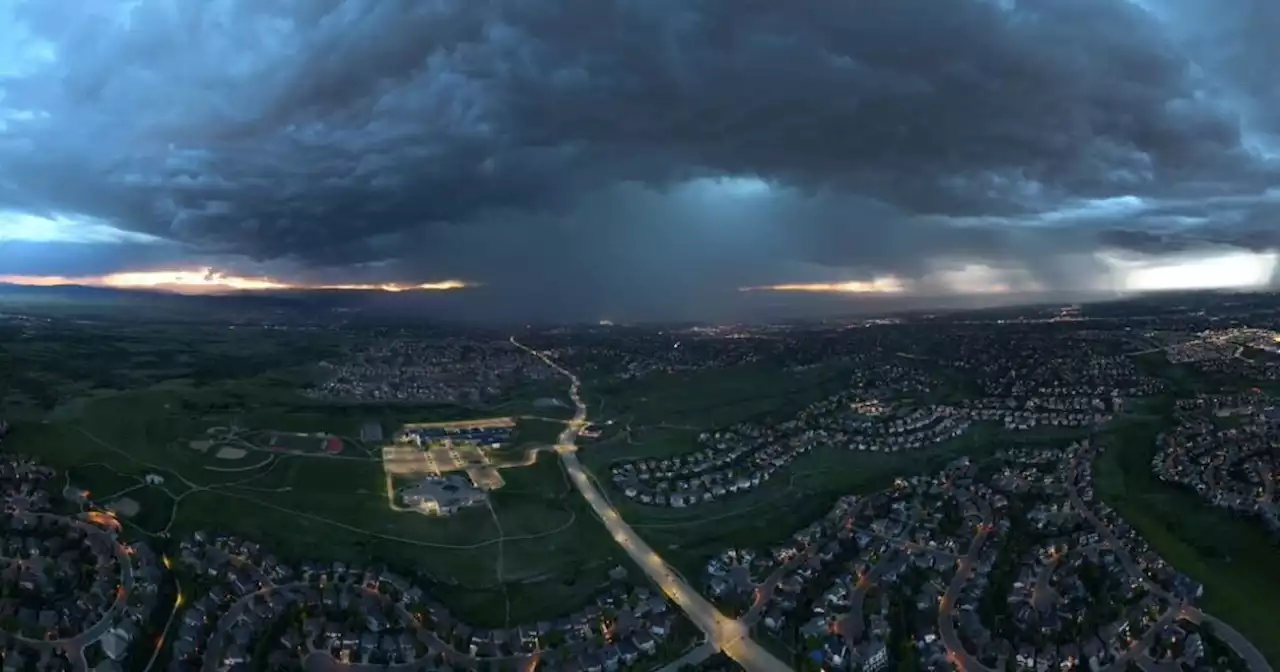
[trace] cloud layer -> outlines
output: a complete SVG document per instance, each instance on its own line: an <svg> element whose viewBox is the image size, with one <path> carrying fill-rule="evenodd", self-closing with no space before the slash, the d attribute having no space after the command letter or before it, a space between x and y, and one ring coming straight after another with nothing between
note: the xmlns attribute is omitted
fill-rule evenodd
<svg viewBox="0 0 1280 672"><path fill-rule="evenodd" d="M1263 28L1274 2L1241 0L1228 11L1206 0L861 0L839 4L818 0L503 0L483 3L442 0L105 2L84 6L28 0L0 8L0 242L1 275L39 271L64 276L192 263L319 283L413 282L461 277L486 283L491 312L697 317L741 286L901 278L928 293L970 291L977 278L1012 291L1095 291L1115 284L1101 251L1191 256L1279 248L1280 85L1264 74L1280 55ZM31 235L33 217L58 221L59 242ZM35 254L13 255L14 245L39 246ZM107 241L104 226L130 233Z"/></svg>

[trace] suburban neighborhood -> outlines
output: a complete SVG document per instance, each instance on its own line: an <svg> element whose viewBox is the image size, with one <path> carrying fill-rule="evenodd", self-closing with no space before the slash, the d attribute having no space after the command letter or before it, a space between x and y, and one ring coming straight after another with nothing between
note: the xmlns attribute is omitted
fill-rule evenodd
<svg viewBox="0 0 1280 672"><path fill-rule="evenodd" d="M0 0L0 672L1280 672L1280 0Z"/></svg>
<svg viewBox="0 0 1280 672"><path fill-rule="evenodd" d="M168 444L183 463L156 464L75 425L60 438L95 445L130 462L128 475L109 464L54 469L37 454L7 448L47 425L1 423L0 658L6 671L84 670L523 670L598 672L668 670L900 670L1153 672L1230 670L1271 672L1269 642L1240 633L1258 624L1222 615L1219 583L1163 537L1174 524L1137 516L1125 490L1158 487L1183 518L1215 511L1275 542L1280 415L1270 389L1244 383L1270 332L1247 331L1179 338L1179 318L1138 329L1084 330L1056 314L1044 320L1001 325L961 323L914 332L890 321L830 332L748 327L674 330L658 334L607 326L517 338L375 339L343 363L320 365L328 382L302 391L325 410L345 408L341 432L290 431L247 428L235 417ZM494 548L490 594L520 586L503 575L536 558L545 553L577 553L590 583L567 574L524 574L573 594L562 602L482 610L464 604L471 586L432 565L433 550ZM756 394L734 402L756 410L668 420L645 409L698 380L737 376L787 385L767 407ZM290 546L205 510L194 527L178 519L178 501L206 491L279 512L314 535ZM373 530L270 502L265 494L291 495L303 465L318 465L329 511L358 500L341 490L348 474L377 472L361 486ZM488 404L531 384L574 416L488 415L457 411L441 422L391 421L435 404ZM327 552L327 534L413 544L424 566L347 549L342 561ZM204 442L240 448L235 459L182 447ZM106 476L122 487L97 494L78 481ZM137 523L145 506L169 524L154 530ZM423 542L402 536L412 529L453 533ZM164 493L174 505L157 513L147 491ZM720 521L755 517L760 524L719 529ZM502 546L519 541L536 555L507 554ZM493 538L469 539L481 525L492 525ZM587 386L572 366L598 375ZM176 423L189 404L163 416Z"/></svg>
<svg viewBox="0 0 1280 672"><path fill-rule="evenodd" d="M1086 440L1061 449L1014 450L977 464L963 457L933 476L899 479L889 491L842 499L823 519L795 533L787 544L757 551L733 549L708 563L708 591L728 605L746 609L746 616L823 669L884 669L888 660L909 661L915 669L1043 670L1122 669L1130 662L1184 664L1193 669L1246 669L1256 651L1231 649L1238 635L1218 639L1194 605L1204 588L1163 561L1114 511L1094 498L1089 465L1095 448Z"/></svg>
<svg viewBox="0 0 1280 672"><path fill-rule="evenodd" d="M1160 439L1160 450L1152 460L1152 470L1161 480L1185 486L1212 505L1258 519L1280 539L1280 517L1274 483L1280 476L1280 410L1269 398L1259 394L1240 395L1216 395L1184 400L1179 403L1179 424Z"/></svg>
<svg viewBox="0 0 1280 672"><path fill-rule="evenodd" d="M517 385L548 378L552 373L537 360L514 348L504 338L491 340L460 337L446 337L425 342L417 339L389 337L366 343L360 350L339 361L319 363L324 375L321 383L308 392L315 397L347 401L375 401L453 403L472 405L488 404Z"/></svg>
<svg viewBox="0 0 1280 672"><path fill-rule="evenodd" d="M1082 384L1070 386L1048 380L1039 386L997 384L996 380L1024 380L1019 371L1005 366L1005 360L984 362L985 387L1000 396L961 399L956 404L918 403L922 391L944 389L947 384L917 367L891 361L861 366L842 392L806 407L790 420L767 424L744 423L698 435L699 450L684 455L615 462L610 467L611 482L629 498L645 505L685 508L754 489L806 453L823 448L890 453L921 450L963 437L980 426L1015 432L1035 430L1084 430L1108 424L1129 400L1150 396L1164 388L1160 382L1139 377L1127 360L1090 358L1086 351L1059 365L1090 373L1089 377L1072 376Z"/></svg>

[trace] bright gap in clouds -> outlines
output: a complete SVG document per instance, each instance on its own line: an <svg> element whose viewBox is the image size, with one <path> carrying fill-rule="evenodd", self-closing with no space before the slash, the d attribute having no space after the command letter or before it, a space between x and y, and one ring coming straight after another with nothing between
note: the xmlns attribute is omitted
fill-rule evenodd
<svg viewBox="0 0 1280 672"><path fill-rule="evenodd" d="M285 290L334 290L400 292L415 291L445 291L474 287L475 283L453 280L416 284L385 283L371 284L338 284L334 285L290 283L270 278L228 275L209 268L196 270L173 270L117 273L96 277L25 276L0 275L0 283L30 286L86 286L122 289L150 289L182 293L210 293Z"/></svg>
<svg viewBox="0 0 1280 672"><path fill-rule="evenodd" d="M699 178L689 181L682 186L681 191L694 196L707 199L712 202L718 204L745 199L753 199L769 195L774 192L774 188L768 181L755 177L731 177Z"/></svg>
<svg viewBox="0 0 1280 672"><path fill-rule="evenodd" d="M770 193L771 187L769 183L759 178L751 177L737 177L733 178L721 178L714 181L714 187L725 194L732 197L751 197Z"/></svg>
<svg viewBox="0 0 1280 672"><path fill-rule="evenodd" d="M760 291L790 292L828 293L879 294L877 293L894 294L905 292L906 288L902 282L895 277L883 277L868 281L853 281L837 283L793 283L763 286L741 287L739 291L747 292Z"/></svg>
<svg viewBox="0 0 1280 672"><path fill-rule="evenodd" d="M1177 261L1161 260L1135 260L1103 255L1103 259L1116 270L1118 290L1133 292L1210 289L1247 289L1260 288L1269 284L1280 260L1280 254L1273 252L1242 252L1237 252Z"/></svg>
<svg viewBox="0 0 1280 672"><path fill-rule="evenodd" d="M160 242L158 238L144 234L121 230L99 221L69 218L61 216L43 217L24 213L0 212L0 243L9 242L55 243L59 242L82 243L120 243L133 242L149 243Z"/></svg>
<svg viewBox="0 0 1280 672"><path fill-rule="evenodd" d="M1280 265L1280 252L1254 252L1239 251L1189 258L1144 258L1128 257L1115 253L1103 253L1096 255L1109 269L1112 289L1121 292L1137 292L1222 289L1256 289L1268 286ZM967 264L962 267L935 271L915 280L886 276L874 280L837 283L790 283L765 286L743 287L740 291L800 292L848 294L932 294L939 293L966 295L1025 293L1031 294L1047 291L1095 291L1102 288L1096 278L1082 277L1071 287L1043 287L1028 269L999 268L983 264Z"/></svg>
<svg viewBox="0 0 1280 672"><path fill-rule="evenodd" d="M831 283L789 283L765 286L744 287L739 291L758 291L863 294L891 294L936 293L940 288L944 293L959 294L1000 294L1012 291L1033 291L1039 287L1028 286L1032 282L1028 273L1011 271L982 264L966 264L959 267L939 270L917 280L905 280L896 276L882 276L869 281L855 281Z"/></svg>
<svg viewBox="0 0 1280 672"><path fill-rule="evenodd" d="M174 271L128 272L108 275L101 278L101 284L106 287L121 288L181 288L196 291L203 289L225 289L241 291L280 290L293 288L289 284L266 278L228 276L209 269L203 269L199 271Z"/></svg>
<svg viewBox="0 0 1280 672"><path fill-rule="evenodd" d="M957 268L938 270L928 275L920 284L931 288L942 287L949 293L965 295L996 294L1006 294L1012 292L1036 292L1043 291L1043 287L1038 283L1030 272L1025 269L1010 269L970 263Z"/></svg>

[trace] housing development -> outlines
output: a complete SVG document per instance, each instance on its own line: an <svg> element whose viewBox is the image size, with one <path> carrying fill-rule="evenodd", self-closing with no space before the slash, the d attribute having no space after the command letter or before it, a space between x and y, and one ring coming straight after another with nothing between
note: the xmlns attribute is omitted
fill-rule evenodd
<svg viewBox="0 0 1280 672"><path fill-rule="evenodd" d="M1274 672L1280 652L1280 0L0 0L0 672Z"/></svg>
<svg viewBox="0 0 1280 672"><path fill-rule="evenodd" d="M154 338L133 322L93 324L132 345L95 354L83 350L85 324L61 316L8 318L2 342L13 373L0 405L0 624L4 670L535 670L582 672L667 669L1031 671L1271 670L1280 656L1280 631L1270 613L1279 596L1280 404L1276 404L1276 307L1262 297L1226 308L1157 301L1099 306L998 311L822 325L645 328L605 326L487 332L313 330L303 321L248 335L210 322L188 322L179 337ZM58 349L73 348L124 383L89 391ZM253 360L262 370L192 365L202 357Z"/></svg>

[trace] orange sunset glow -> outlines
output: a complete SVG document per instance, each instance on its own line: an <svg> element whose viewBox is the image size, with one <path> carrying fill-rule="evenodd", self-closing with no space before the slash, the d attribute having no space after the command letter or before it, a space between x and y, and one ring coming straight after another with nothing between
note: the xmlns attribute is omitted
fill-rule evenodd
<svg viewBox="0 0 1280 672"><path fill-rule="evenodd" d="M840 283L800 283L747 287L741 288L740 291L805 292L814 293L894 294L906 291L906 286L899 280L890 276L869 281L852 281Z"/></svg>
<svg viewBox="0 0 1280 672"><path fill-rule="evenodd" d="M334 290L399 292L410 291L441 291L463 289L474 285L460 280L449 280L418 284L400 284L396 283L324 285L318 284L297 284L266 277L249 277L224 274L209 268L195 270L171 270L119 273L93 277L38 276L0 275L0 283L29 286L83 286L125 289L151 289L183 293L205 293L286 290Z"/></svg>

